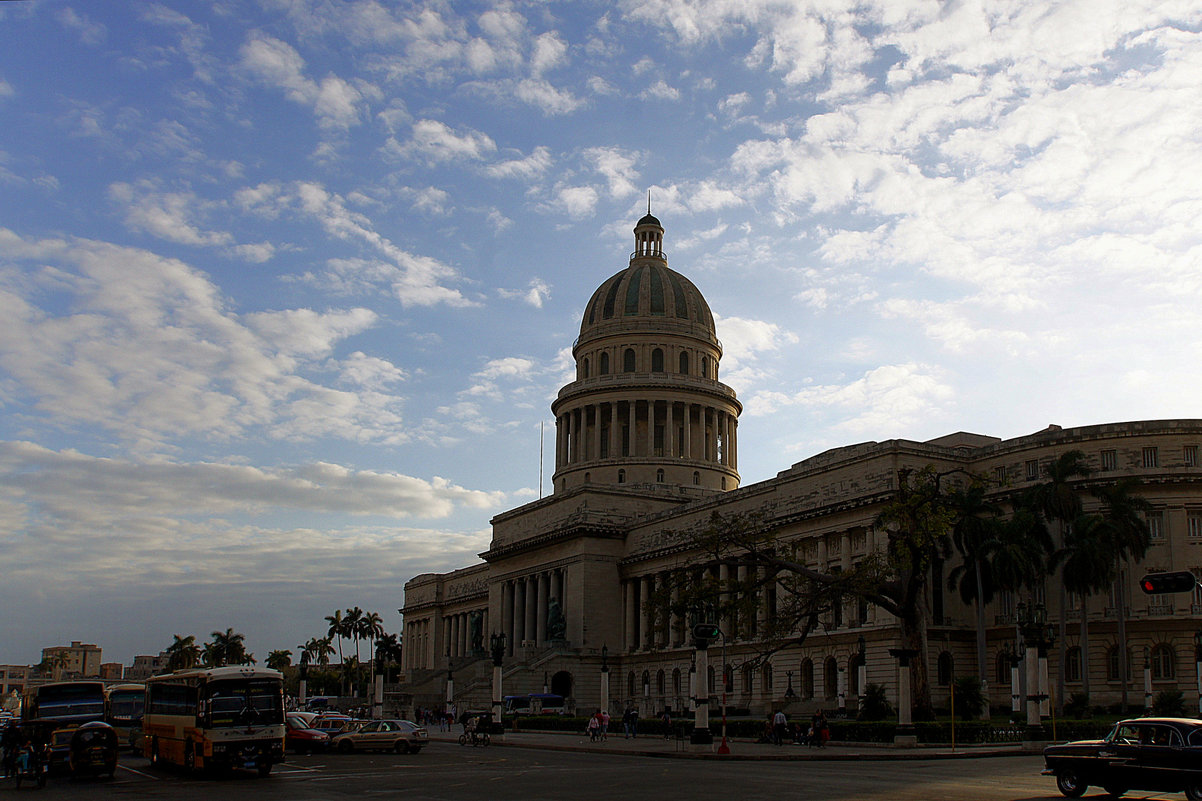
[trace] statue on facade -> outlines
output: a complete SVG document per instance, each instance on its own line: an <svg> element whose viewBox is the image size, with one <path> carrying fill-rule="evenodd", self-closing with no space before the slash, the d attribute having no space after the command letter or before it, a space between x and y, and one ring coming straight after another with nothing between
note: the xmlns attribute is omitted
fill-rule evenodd
<svg viewBox="0 0 1202 801"><path fill-rule="evenodd" d="M555 641L560 641L566 639L566 622L560 605L558 599L552 598L548 601L546 628L548 640Z"/></svg>
<svg viewBox="0 0 1202 801"><path fill-rule="evenodd" d="M474 612L469 615L470 647L471 654L484 654L483 635L482 627L483 625L483 615L479 612Z"/></svg>

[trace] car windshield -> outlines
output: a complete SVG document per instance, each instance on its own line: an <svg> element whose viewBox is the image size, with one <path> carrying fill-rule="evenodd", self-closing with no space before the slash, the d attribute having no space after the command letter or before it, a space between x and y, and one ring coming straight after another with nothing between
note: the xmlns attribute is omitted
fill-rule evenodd
<svg viewBox="0 0 1202 801"><path fill-rule="evenodd" d="M278 685L269 682L236 681L232 682L219 682L211 685L208 698L209 710L209 725L214 728L279 724L283 722L283 709Z"/></svg>

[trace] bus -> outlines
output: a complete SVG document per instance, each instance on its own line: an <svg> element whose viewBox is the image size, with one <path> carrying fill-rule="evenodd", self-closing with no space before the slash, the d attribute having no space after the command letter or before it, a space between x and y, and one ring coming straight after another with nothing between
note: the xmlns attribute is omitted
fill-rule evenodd
<svg viewBox="0 0 1202 801"><path fill-rule="evenodd" d="M110 685L106 689L107 698L105 719L116 731L121 745L136 753L142 751L142 723L145 695L145 685L140 683Z"/></svg>
<svg viewBox="0 0 1202 801"><path fill-rule="evenodd" d="M50 744L50 765L64 764L69 760L71 738L75 730L84 723L105 720L105 695L103 682L97 681L65 681L49 683L30 688L25 695L22 707L22 723L38 738Z"/></svg>
<svg viewBox="0 0 1202 801"><path fill-rule="evenodd" d="M283 676L279 671L243 666L230 666L186 670L147 679L143 727L143 753L153 764L170 763L181 766L186 770L228 770L238 768L254 770L261 776L267 776L274 765L283 761L285 731L283 697Z"/></svg>
<svg viewBox="0 0 1202 801"><path fill-rule="evenodd" d="M557 714L561 715L566 713L565 702L563 696L555 694L543 693L532 693L528 694L504 696L502 715L541 715Z"/></svg>

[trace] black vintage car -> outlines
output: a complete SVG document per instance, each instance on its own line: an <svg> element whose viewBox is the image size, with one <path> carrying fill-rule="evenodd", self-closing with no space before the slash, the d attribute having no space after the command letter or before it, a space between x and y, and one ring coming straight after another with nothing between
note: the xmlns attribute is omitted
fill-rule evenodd
<svg viewBox="0 0 1202 801"><path fill-rule="evenodd" d="M1042 775L1055 775L1059 792L1072 799L1081 796L1090 785L1099 786L1112 795L1119 796L1132 789L1166 792L1184 792L1190 801L1202 801L1202 720L1177 718L1140 718L1119 721L1103 740L1080 741L1048 746L1044 750L1046 768Z"/></svg>

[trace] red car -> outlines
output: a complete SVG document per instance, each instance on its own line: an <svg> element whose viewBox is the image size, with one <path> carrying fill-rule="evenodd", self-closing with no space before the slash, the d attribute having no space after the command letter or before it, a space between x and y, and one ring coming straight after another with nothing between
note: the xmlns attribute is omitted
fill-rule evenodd
<svg viewBox="0 0 1202 801"><path fill-rule="evenodd" d="M286 726L285 745L287 750L300 754L325 751L329 745L329 736L326 732L315 729L309 728L304 718L299 716L289 715L286 718Z"/></svg>

